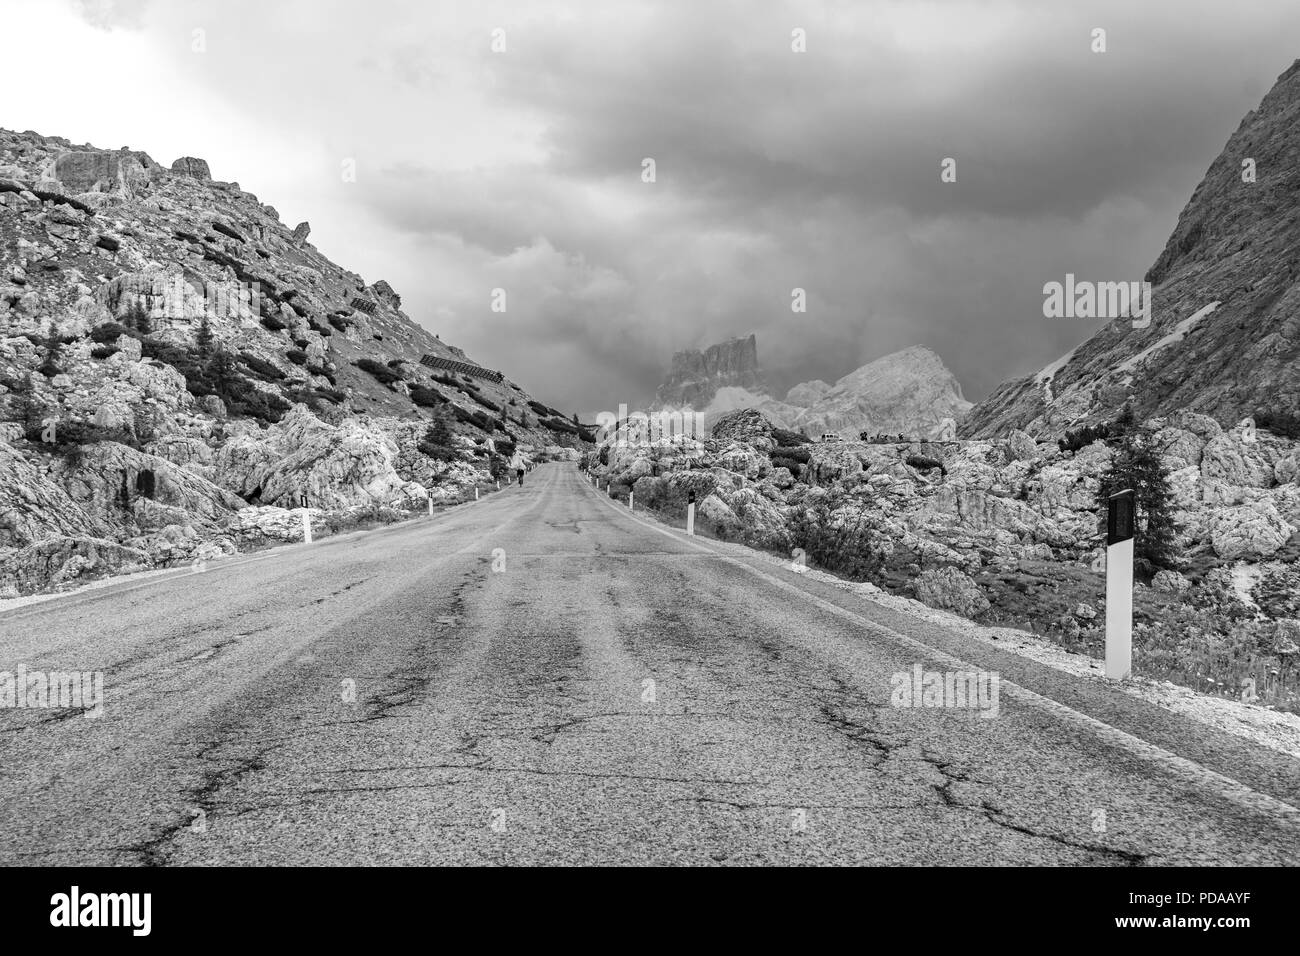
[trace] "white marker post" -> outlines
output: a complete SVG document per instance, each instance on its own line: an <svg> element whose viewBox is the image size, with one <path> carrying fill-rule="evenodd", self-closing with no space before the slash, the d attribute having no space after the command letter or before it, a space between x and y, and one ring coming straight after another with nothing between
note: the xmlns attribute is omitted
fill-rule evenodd
<svg viewBox="0 0 1300 956"><path fill-rule="evenodd" d="M694 491L690 491L688 497L686 527L686 534L694 536L695 504L696 496Z"/></svg>
<svg viewBox="0 0 1300 956"><path fill-rule="evenodd" d="M475 500L478 501L480 497L479 494L479 489L477 485L476 485L474 490L475 494Z"/></svg>
<svg viewBox="0 0 1300 956"><path fill-rule="evenodd" d="M630 490L628 502L629 506L629 511L634 510L634 492Z"/></svg>
<svg viewBox="0 0 1300 956"><path fill-rule="evenodd" d="M300 504L302 509L303 538L304 543L312 543L312 534L310 518L310 514L307 508L307 496L303 492L300 496Z"/></svg>
<svg viewBox="0 0 1300 956"><path fill-rule="evenodd" d="M496 479L496 490L500 491L500 483L499 479Z"/></svg>
<svg viewBox="0 0 1300 956"><path fill-rule="evenodd" d="M1132 657L1132 626L1135 493L1129 489L1111 496L1108 501L1106 568L1106 611L1105 676L1109 679L1123 680L1131 675Z"/></svg>

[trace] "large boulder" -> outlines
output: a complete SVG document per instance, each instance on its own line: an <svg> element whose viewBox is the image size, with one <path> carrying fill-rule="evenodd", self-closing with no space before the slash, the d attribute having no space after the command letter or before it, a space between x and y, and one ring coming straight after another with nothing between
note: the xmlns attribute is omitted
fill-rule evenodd
<svg viewBox="0 0 1300 956"><path fill-rule="evenodd" d="M1259 501L1246 505L1222 509L1209 517L1207 525L1212 544L1219 557L1229 560L1243 559L1254 560L1270 557L1282 547L1296 530L1281 517L1270 501Z"/></svg>
<svg viewBox="0 0 1300 956"><path fill-rule="evenodd" d="M1230 435L1224 434L1213 439L1205 446L1201 466L1203 478L1221 480L1231 485L1260 488L1271 487L1275 482L1274 467L1264 455L1255 450L1255 446L1249 445Z"/></svg>
<svg viewBox="0 0 1300 956"><path fill-rule="evenodd" d="M924 571L913 583L917 599L931 607L951 612L971 619L989 609L990 604L974 580L954 566Z"/></svg>
<svg viewBox="0 0 1300 956"><path fill-rule="evenodd" d="M148 553L101 538L78 536L58 536L44 538L24 548L0 553L0 589L16 588L20 593L29 593L75 582L80 579L146 569L152 565Z"/></svg>
<svg viewBox="0 0 1300 956"><path fill-rule="evenodd" d="M1010 434L1007 447L1008 460L1015 461L1020 460L1029 461L1039 457L1037 443L1031 435L1016 428Z"/></svg>
<svg viewBox="0 0 1300 956"><path fill-rule="evenodd" d="M759 450L768 451L776 445L772 435L774 426L770 420L760 412L754 409L740 409L724 415L715 422L711 431L711 437L721 442L745 442Z"/></svg>
<svg viewBox="0 0 1300 956"><path fill-rule="evenodd" d="M381 429L364 420L348 419L336 426L320 421L304 406L298 405L264 433L235 436L220 450L214 463L218 482L250 501L295 507L304 493L312 507L343 508L365 504L395 504L426 498L425 488L400 477L394 464L399 448Z"/></svg>
<svg viewBox="0 0 1300 956"><path fill-rule="evenodd" d="M56 157L53 164L53 178L58 180L68 192L73 194L95 192L133 195L139 186L150 181L157 166L146 154L127 150L116 151L84 150L63 152Z"/></svg>
<svg viewBox="0 0 1300 956"><path fill-rule="evenodd" d="M180 157L172 163L171 170L174 174L204 181L210 181L212 177L209 165L205 160L193 157Z"/></svg>

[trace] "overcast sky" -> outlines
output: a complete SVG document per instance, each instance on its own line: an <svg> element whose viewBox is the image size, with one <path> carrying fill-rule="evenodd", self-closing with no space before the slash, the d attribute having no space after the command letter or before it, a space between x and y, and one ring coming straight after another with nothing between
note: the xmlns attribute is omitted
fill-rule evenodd
<svg viewBox="0 0 1300 956"><path fill-rule="evenodd" d="M781 389L807 378L833 380L870 360L917 343L936 350L976 401L1004 380L1039 368L1090 335L1096 322L1042 317L1042 285L1071 273L1100 281L1139 280L1160 251L1190 193L1244 116L1300 54L1300 4L1293 0L924 0L831 2L376 0L0 0L6 39L0 65L0 126L147 152L162 164L192 154L278 209L287 224L310 220L314 244L341 265L395 286L412 318L554 405L587 413L649 399L675 351L755 331L761 362ZM957 183L939 181L944 157L957 159ZM808 312L791 312L792 288L807 289ZM1092 29L1107 30L1107 53L1092 53ZM507 312L490 311L492 289L506 289ZM643 158L655 159L657 182L642 183ZM806 53L791 51L793 29L806 30ZM504 30L505 52L491 51L495 28ZM343 181L343 161L355 161L356 182Z"/></svg>

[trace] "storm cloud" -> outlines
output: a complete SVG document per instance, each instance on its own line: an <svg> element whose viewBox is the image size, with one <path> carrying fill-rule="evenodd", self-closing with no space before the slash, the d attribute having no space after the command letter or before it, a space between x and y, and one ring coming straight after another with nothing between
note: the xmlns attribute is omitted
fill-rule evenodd
<svg viewBox="0 0 1300 956"><path fill-rule="evenodd" d="M1191 192L1234 128L1300 52L1287 43L1300 23L1294 0L1043 3L1039 0L782 3L578 2L119 2L80 0L64 8L13 0L10 21L47 41L21 45L0 67L6 98L0 124L112 147L130 144L164 162L194 154L280 210L287 223L311 219L314 243L342 265L395 285L413 319L558 406L589 413L649 398L674 351L756 331L760 358L779 387L812 378L832 380L881 355L918 343L935 349L977 400L1003 380L1041 367L1094 331L1087 322L1043 318L1042 285L1070 274L1097 280L1138 280L1157 256ZM793 288L807 290L808 312L790 311ZM940 162L956 159L957 182L940 182ZM507 290L507 312L489 310L495 288ZM1092 52L1093 29L1106 29L1107 52ZM806 53L792 51L792 30L806 32ZM656 182L642 182L643 159L655 160Z"/></svg>

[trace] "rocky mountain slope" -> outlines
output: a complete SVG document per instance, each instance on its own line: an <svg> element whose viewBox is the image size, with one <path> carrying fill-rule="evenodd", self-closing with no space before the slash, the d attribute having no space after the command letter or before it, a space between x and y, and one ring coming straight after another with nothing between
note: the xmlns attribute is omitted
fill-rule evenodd
<svg viewBox="0 0 1300 956"><path fill-rule="evenodd" d="M935 353L919 345L882 357L842 377L831 386L820 380L796 384L781 401L765 391L757 361L756 339L754 335L714 346L705 352L677 353L667 381L656 394L659 407L703 410L706 428L733 410L758 409L777 426L815 436L830 432L854 440L863 432L924 437L937 433L946 418L959 423L972 406L963 397L960 384ZM691 394L703 405L681 400Z"/></svg>
<svg viewBox="0 0 1300 956"><path fill-rule="evenodd" d="M1130 319L1113 321L1062 359L1038 373L1004 384L973 410L962 431L972 437L992 437L1020 427L1039 437L1059 433L1068 426L1106 419L1128 400L1142 416L1169 415L1181 409L1204 413L1227 425L1251 415L1300 414L1300 145L1300 64L1298 60L1240 125L1193 194L1163 252L1146 275L1153 288L1153 318L1148 328L1134 328Z"/></svg>
<svg viewBox="0 0 1300 956"><path fill-rule="evenodd" d="M77 146L61 138L0 130L0 592L36 589L123 567L154 567L300 533L298 518L287 513L305 497L317 514L363 509L423 509L428 501L457 501L500 469L501 454L516 445L532 455L576 455L584 434L569 419L411 322L388 282L369 282L333 263L310 244L308 224L287 228L273 208L233 183L213 180L205 161L187 156L164 168L142 152ZM427 435L433 417L446 422L431 446ZM420 364L424 354L446 361L440 369Z"/></svg>
<svg viewBox="0 0 1300 956"><path fill-rule="evenodd" d="M702 409L708 406L720 388L733 387L758 392L765 391L757 359L756 337L752 334L745 338L736 338L710 346L704 350L685 350L674 353L668 375L657 391L656 402L657 407L687 407Z"/></svg>
<svg viewBox="0 0 1300 956"><path fill-rule="evenodd" d="M1037 441L1021 430L999 439L886 443L795 443L756 410L725 415L706 440L611 441L597 447L587 462L618 498L634 488L637 507L658 510L680 522L689 492L697 495L697 530L798 557L875 584L983 623L1030 627L1076 650L1099 655L1104 647L1104 553L1096 495L1114 449L1101 440L1071 451ZM1148 676L1165 677L1204 690L1208 678L1235 695L1248 676L1290 710L1300 707L1300 483L1300 442L1266 432L1225 431L1208 415L1180 413L1144 423L1170 474L1185 573L1165 570L1136 588L1135 667Z"/></svg>

